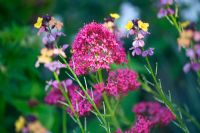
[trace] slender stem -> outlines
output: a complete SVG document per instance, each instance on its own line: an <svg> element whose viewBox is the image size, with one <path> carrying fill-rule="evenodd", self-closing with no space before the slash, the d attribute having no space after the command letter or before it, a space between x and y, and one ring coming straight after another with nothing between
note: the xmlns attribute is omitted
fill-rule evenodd
<svg viewBox="0 0 200 133"><path fill-rule="evenodd" d="M69 105L69 107L74 115L74 116L76 120L75 122L78 124L80 128L82 133L85 133L85 131L82 124L81 123L81 122L78 115L75 111L71 103L67 94L68 93L64 91L63 87L59 84L59 87L58 87L62 93L66 100L66 101ZM60 83L60 81L58 75L57 76L56 72L53 73L55 78L57 82Z"/></svg>
<svg viewBox="0 0 200 133"><path fill-rule="evenodd" d="M75 80L79 85L83 91L86 97L92 105L97 114L103 122L105 126L104 126L107 133L110 133L110 127L105 118L100 112L95 103L94 102L94 101L90 96L85 88L78 78L77 76L69 65L66 61L62 56L60 56L63 61L66 65L66 66L73 76Z"/></svg>
<svg viewBox="0 0 200 133"><path fill-rule="evenodd" d="M111 115L112 122L116 129L120 127L118 122L115 116L115 112L113 111L116 111L112 109L110 104L109 101L109 100L106 94L104 92L103 94L103 98L105 102L106 106L108 110ZM97 72L99 77L99 81L102 82L103 82L102 71L99 69Z"/></svg>
<svg viewBox="0 0 200 133"><path fill-rule="evenodd" d="M62 112L62 118L63 116L62 121L63 119L62 123L63 125L62 124L63 129L63 133L67 133L67 121L66 123L67 115L65 107Z"/></svg>
<svg viewBox="0 0 200 133"><path fill-rule="evenodd" d="M144 58L146 59L146 62L148 66L148 68L150 71L152 77L154 81L156 90L157 90L159 95L160 95L161 101L162 99L164 103L170 110L174 115L176 118L177 122L178 122L180 127L185 133L189 133L189 131L186 125L184 124L179 115L177 115L175 110L172 104L165 95L160 85L159 86L159 82L157 80L153 70L149 61L148 57Z"/></svg>
<svg viewBox="0 0 200 133"><path fill-rule="evenodd" d="M181 33L181 29L182 30L177 22L176 18L172 15L170 15L170 19L171 18L174 25L178 31L180 33Z"/></svg>

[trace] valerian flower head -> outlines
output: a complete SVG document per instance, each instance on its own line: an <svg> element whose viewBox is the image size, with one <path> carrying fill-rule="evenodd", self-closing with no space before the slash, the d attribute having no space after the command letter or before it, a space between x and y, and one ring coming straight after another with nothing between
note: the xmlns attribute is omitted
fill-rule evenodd
<svg viewBox="0 0 200 133"><path fill-rule="evenodd" d="M155 102L142 102L140 103L135 105L133 109L133 112L136 113L137 118L135 123L132 127L131 129L125 131L124 133L150 133L151 128L152 128L157 125L165 126L169 124L171 121L175 120L175 118L171 112L166 107L162 107L159 103ZM122 130L120 129L118 129L116 133L122 133Z"/></svg>
<svg viewBox="0 0 200 133"><path fill-rule="evenodd" d="M108 94L112 95L117 97L120 96L126 95L129 91L133 91L138 89L140 85L139 81L137 80L138 76L136 72L132 70L126 69L116 69L118 70L110 71L108 76L107 83L105 86L105 90L107 93Z"/></svg>
<svg viewBox="0 0 200 133"><path fill-rule="evenodd" d="M73 69L77 75L85 74L89 72L94 72L98 70L99 69L105 69L109 70L110 68L109 64L115 63L119 64L128 62L127 61L126 56L124 49L117 39L116 36L101 24L95 23L97 22L92 22L92 23L85 25L79 32L75 38L75 39L72 45L72 52L73 50L72 56L70 61L70 65Z"/></svg>
<svg viewBox="0 0 200 133"><path fill-rule="evenodd" d="M175 116L171 113L169 109L165 107L163 107L157 102L141 102L139 103L138 104L134 106L133 111L133 112L137 114L136 115L141 117L141 115L144 119L148 120L151 126L154 126L159 124L164 126L168 124L173 120L175 120Z"/></svg>

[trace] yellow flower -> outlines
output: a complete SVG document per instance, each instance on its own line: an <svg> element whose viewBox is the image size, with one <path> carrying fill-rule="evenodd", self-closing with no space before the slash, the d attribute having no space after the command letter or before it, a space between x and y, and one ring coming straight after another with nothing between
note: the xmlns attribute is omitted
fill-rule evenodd
<svg viewBox="0 0 200 133"><path fill-rule="evenodd" d="M187 27L190 23L190 21L183 21L185 22L181 22L181 26L184 28Z"/></svg>
<svg viewBox="0 0 200 133"><path fill-rule="evenodd" d="M20 116L18 120L15 122L15 126L16 132L20 132L23 128L25 125L25 121L24 117Z"/></svg>
<svg viewBox="0 0 200 133"><path fill-rule="evenodd" d="M147 32L148 30L149 24L147 23L143 23L140 19L138 22L138 27L142 29L143 31Z"/></svg>
<svg viewBox="0 0 200 133"><path fill-rule="evenodd" d="M110 21L108 22L106 22L102 25L111 31L112 33L114 30L114 23Z"/></svg>
<svg viewBox="0 0 200 133"><path fill-rule="evenodd" d="M35 28L39 29L42 25L43 18L39 17L38 17L37 21L34 25Z"/></svg>
<svg viewBox="0 0 200 133"><path fill-rule="evenodd" d="M119 14L115 13L111 13L110 16L115 19L117 19L121 16Z"/></svg>
<svg viewBox="0 0 200 133"><path fill-rule="evenodd" d="M128 22L125 26L126 29L129 30L132 28L133 28L133 24L132 21L128 21Z"/></svg>

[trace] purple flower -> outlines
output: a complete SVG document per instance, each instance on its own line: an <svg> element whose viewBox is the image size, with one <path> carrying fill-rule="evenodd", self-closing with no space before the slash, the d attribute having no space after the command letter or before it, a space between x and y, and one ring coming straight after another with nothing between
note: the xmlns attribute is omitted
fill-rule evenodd
<svg viewBox="0 0 200 133"><path fill-rule="evenodd" d="M49 34L48 37L49 41L51 42L55 41L56 37L52 34Z"/></svg>
<svg viewBox="0 0 200 133"><path fill-rule="evenodd" d="M134 56L137 55L141 55L142 54L142 50L139 48L135 48L132 52L133 57Z"/></svg>
<svg viewBox="0 0 200 133"><path fill-rule="evenodd" d="M160 4L163 5L172 5L173 4L173 0L160 0Z"/></svg>
<svg viewBox="0 0 200 133"><path fill-rule="evenodd" d="M199 58L200 56L200 44L196 44L194 47L195 52Z"/></svg>
<svg viewBox="0 0 200 133"><path fill-rule="evenodd" d="M62 51L64 51L70 46L68 44L64 44L62 47Z"/></svg>
<svg viewBox="0 0 200 133"><path fill-rule="evenodd" d="M154 53L154 48L149 48L149 49L142 52L142 56L144 57L148 56L152 56Z"/></svg>
<svg viewBox="0 0 200 133"><path fill-rule="evenodd" d="M190 71L191 67L190 63L188 63L184 65L183 70L186 74L187 73Z"/></svg>
<svg viewBox="0 0 200 133"><path fill-rule="evenodd" d="M191 67L195 72L196 70L196 72L200 70L200 64L195 62L194 62L192 64L191 62Z"/></svg>
<svg viewBox="0 0 200 133"><path fill-rule="evenodd" d="M158 13L157 16L159 18L161 18L167 16L167 10L163 8L161 8Z"/></svg>
<svg viewBox="0 0 200 133"><path fill-rule="evenodd" d="M46 36L45 35L42 39L43 44L47 44L48 42L48 37Z"/></svg>
<svg viewBox="0 0 200 133"><path fill-rule="evenodd" d="M49 70L53 72L56 71L57 74L59 74L61 68L65 68L67 66L58 61L52 61L54 62L47 63L44 65L45 67L49 69Z"/></svg>
<svg viewBox="0 0 200 133"><path fill-rule="evenodd" d="M139 47L143 47L145 43L144 42L143 40L137 39L133 41L132 46L135 48Z"/></svg>
<svg viewBox="0 0 200 133"><path fill-rule="evenodd" d="M191 49L187 49L186 52L186 56L190 58L190 59L194 59L195 57L195 51L194 50L190 48Z"/></svg>
<svg viewBox="0 0 200 133"><path fill-rule="evenodd" d="M169 15L173 15L175 13L173 9L169 8L167 10L167 14Z"/></svg>

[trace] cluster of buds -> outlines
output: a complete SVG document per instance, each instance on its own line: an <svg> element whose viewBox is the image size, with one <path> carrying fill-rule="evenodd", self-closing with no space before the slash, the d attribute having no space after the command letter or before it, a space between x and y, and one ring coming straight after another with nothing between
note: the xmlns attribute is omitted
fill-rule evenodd
<svg viewBox="0 0 200 133"><path fill-rule="evenodd" d="M133 56L137 55L141 55L142 57L151 56L152 56L154 52L154 48L150 48L146 50L143 49L144 45L145 47L144 39L146 35L151 34L148 31L149 24L147 23L145 23L140 20L131 20L133 21L128 21L128 22L125 26L125 27L129 32L129 34L134 36L135 37L131 47L130 50L133 50L132 53Z"/></svg>
<svg viewBox="0 0 200 133"><path fill-rule="evenodd" d="M180 34L180 37L177 39L179 47L182 47L186 49L186 56L190 58L190 62L186 63L183 69L186 73L190 71L191 70L193 70L197 72L200 70L200 62L199 64L200 56L200 32L195 29L195 27L194 23L191 23L187 21L182 23L181 24L183 28L183 30Z"/></svg>
<svg viewBox="0 0 200 133"><path fill-rule="evenodd" d="M159 7L160 5L160 9L157 15L159 19L160 18L170 15L173 15L175 13L174 10L169 6L172 6L174 2L173 0L160 0Z"/></svg>

